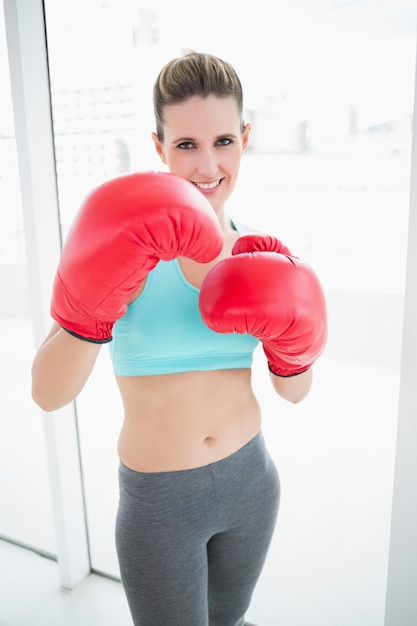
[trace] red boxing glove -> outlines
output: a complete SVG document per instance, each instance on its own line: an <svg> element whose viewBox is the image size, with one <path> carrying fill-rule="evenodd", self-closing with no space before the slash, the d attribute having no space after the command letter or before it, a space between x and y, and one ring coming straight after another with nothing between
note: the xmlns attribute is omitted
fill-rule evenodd
<svg viewBox="0 0 417 626"><path fill-rule="evenodd" d="M202 319L213 331L221 333L251 334L261 340L271 373L281 376L291 376L307 370L323 351L327 337L327 319L325 297L318 278L309 266L291 255L286 247L274 237L256 234L244 236L237 241L232 251L232 256L216 264L209 272L202 284L199 302Z"/></svg>
<svg viewBox="0 0 417 626"><path fill-rule="evenodd" d="M101 185L87 197L67 237L54 282L51 309L51 315L63 328L78 338L97 343L110 342L113 324L126 312L128 303L137 290L139 285L160 260L171 260L178 256L185 256L202 263L210 262L220 253L223 243L222 232L217 218L210 204L197 188L178 176L166 173L149 172L132 174L114 179Z"/></svg>

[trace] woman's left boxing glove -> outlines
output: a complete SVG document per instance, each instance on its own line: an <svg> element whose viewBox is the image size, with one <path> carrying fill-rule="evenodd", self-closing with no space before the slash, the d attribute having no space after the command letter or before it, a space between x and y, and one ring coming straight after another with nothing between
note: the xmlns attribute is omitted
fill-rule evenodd
<svg viewBox="0 0 417 626"><path fill-rule="evenodd" d="M327 318L325 296L317 276L309 266L290 254L288 249L274 237L256 234L244 236L237 241L232 251L232 256L216 264L207 275L201 287L199 305L203 321L215 332L251 334L260 339L271 371L278 376L291 376L307 370L320 355L324 349L327 337Z"/></svg>

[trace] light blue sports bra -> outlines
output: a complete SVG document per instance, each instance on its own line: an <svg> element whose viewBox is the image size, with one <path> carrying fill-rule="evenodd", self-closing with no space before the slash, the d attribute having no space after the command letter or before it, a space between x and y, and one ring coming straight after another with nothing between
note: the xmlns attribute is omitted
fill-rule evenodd
<svg viewBox="0 0 417 626"><path fill-rule="evenodd" d="M219 334L209 329L202 321L198 306L199 290L185 279L177 259L170 261L160 261L148 276L144 290L128 308L127 313L117 321L113 329L113 341L108 344L115 374L121 376L141 376L196 371L244 368L250 368L252 364L253 352L259 341L251 335L229 334ZM243 229L238 225L234 225L241 237Z"/></svg>

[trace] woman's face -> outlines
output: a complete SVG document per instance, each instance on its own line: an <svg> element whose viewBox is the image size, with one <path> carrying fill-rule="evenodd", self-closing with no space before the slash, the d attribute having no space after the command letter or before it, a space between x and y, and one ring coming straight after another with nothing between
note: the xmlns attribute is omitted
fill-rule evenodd
<svg viewBox="0 0 417 626"><path fill-rule="evenodd" d="M156 149L161 159L168 167L169 171L193 183L210 202L216 212L222 211L225 203L230 196L236 183L242 154L248 145L250 125L246 125L242 134L241 121L234 97L219 98L212 95L205 98L193 97L181 103L167 106L164 112L165 121L163 143L159 142L157 135L153 134Z"/></svg>

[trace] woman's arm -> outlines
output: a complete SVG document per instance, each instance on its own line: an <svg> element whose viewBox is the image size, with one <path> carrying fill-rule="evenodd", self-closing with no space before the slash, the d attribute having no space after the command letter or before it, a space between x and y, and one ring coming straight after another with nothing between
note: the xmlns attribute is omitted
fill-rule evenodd
<svg viewBox="0 0 417 626"><path fill-rule="evenodd" d="M318 278L310 267L295 257L290 256L281 242L272 236L252 234L240 237L234 245L232 256L220 261L209 271L201 287L199 305L203 321L215 332L249 334L259 338L263 346L275 391L287 401L298 403L308 394L312 383L312 365L324 350L327 337L327 314L324 293Z"/></svg>
<svg viewBox="0 0 417 626"><path fill-rule="evenodd" d="M284 399L294 403L298 403L304 399L308 394L312 385L313 375L313 371L311 367L303 373L301 373L294 376L284 377L278 376L270 372L271 381L276 392Z"/></svg>
<svg viewBox="0 0 417 626"><path fill-rule="evenodd" d="M35 402L45 411L51 411L59 409L75 399L85 384L91 372L98 355L101 345L75 338L55 323L48 334L35 356L32 367L32 396Z"/></svg>

